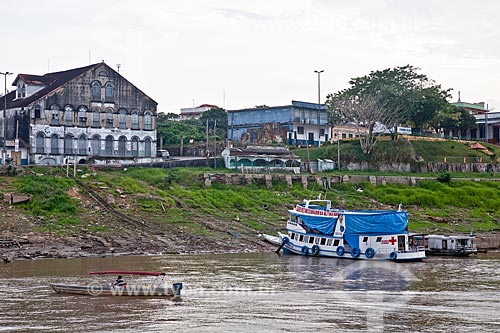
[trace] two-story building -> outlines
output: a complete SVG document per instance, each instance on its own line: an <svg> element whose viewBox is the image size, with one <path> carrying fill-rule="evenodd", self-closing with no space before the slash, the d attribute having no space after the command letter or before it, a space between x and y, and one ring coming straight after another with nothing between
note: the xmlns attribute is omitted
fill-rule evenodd
<svg viewBox="0 0 500 333"><path fill-rule="evenodd" d="M17 89L0 98L0 107L6 105L6 113L1 119L2 137L0 143L8 151L2 157L11 156L16 164L62 164L69 159L81 163L117 163L121 160L147 160L156 155L156 125L157 103L110 67L103 62L83 67L42 75L18 74L13 83Z"/></svg>
<svg viewBox="0 0 500 333"><path fill-rule="evenodd" d="M228 110L228 139L233 142L252 143L284 143L292 145L318 145L322 143L331 141L331 129L328 124L327 113L327 107L322 104L293 101L291 105L269 107L267 106L236 110Z"/></svg>

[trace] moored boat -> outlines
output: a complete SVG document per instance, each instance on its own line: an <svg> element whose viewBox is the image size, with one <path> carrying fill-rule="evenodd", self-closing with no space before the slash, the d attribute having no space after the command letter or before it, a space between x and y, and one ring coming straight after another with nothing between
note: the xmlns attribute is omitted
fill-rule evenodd
<svg viewBox="0 0 500 333"><path fill-rule="evenodd" d="M280 239L278 236L275 236L267 234L259 234L259 238L261 238L265 241L272 244L276 245L280 245L281 244Z"/></svg>
<svg viewBox="0 0 500 333"><path fill-rule="evenodd" d="M408 232L407 228L408 222L408 213L401 210L347 210L332 208L330 200L305 200L289 211L289 217L287 223L287 234L279 233L280 243L284 253L341 258L376 260L409 261L419 261L426 257L424 248L417 243Z"/></svg>
<svg viewBox="0 0 500 333"><path fill-rule="evenodd" d="M430 255L453 256L468 256L472 254L477 254L478 250L476 245L474 243L475 235L425 235L425 246L426 254Z"/></svg>
<svg viewBox="0 0 500 333"><path fill-rule="evenodd" d="M171 287L167 287L164 281L166 274L162 272L138 271L127 271L110 270L106 271L97 271L89 272L90 275L112 275L119 276L123 275L138 276L152 276L158 278L146 285L137 285L130 283L125 283L119 286L107 283L102 283L98 281L94 281L84 285L50 284L51 288L57 293L96 296L138 296L161 297L171 298L174 300L180 300L181 290L183 286L182 283L174 283Z"/></svg>

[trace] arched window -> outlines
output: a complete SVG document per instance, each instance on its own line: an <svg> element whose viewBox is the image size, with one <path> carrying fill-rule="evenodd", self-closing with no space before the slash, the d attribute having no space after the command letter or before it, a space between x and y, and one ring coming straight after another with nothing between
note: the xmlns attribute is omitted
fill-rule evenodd
<svg viewBox="0 0 500 333"><path fill-rule="evenodd" d="M146 112L144 115L144 129L147 130L151 130L152 128L152 117L150 112Z"/></svg>
<svg viewBox="0 0 500 333"><path fill-rule="evenodd" d="M51 120L51 124L54 125L59 125L59 112L60 108L59 105L55 104L54 103L51 107L51 113L52 115Z"/></svg>
<svg viewBox="0 0 500 333"><path fill-rule="evenodd" d="M36 135L35 142L35 149L36 153L41 154L45 153L44 152L45 140L45 136L43 133L39 133Z"/></svg>
<svg viewBox="0 0 500 333"><path fill-rule="evenodd" d="M131 115L132 121L132 129L139 129L139 120L138 111L132 111Z"/></svg>
<svg viewBox="0 0 500 333"><path fill-rule="evenodd" d="M83 134L79 136L78 141L78 155L87 155L87 138L85 134Z"/></svg>
<svg viewBox="0 0 500 333"><path fill-rule="evenodd" d="M81 126L87 126L87 111L88 111L87 107L83 106L81 106L78 108L78 112L79 124Z"/></svg>
<svg viewBox="0 0 500 333"><path fill-rule="evenodd" d="M91 85L92 89L92 100L95 101L100 101L101 99L101 85L99 81L93 81Z"/></svg>
<svg viewBox="0 0 500 333"><path fill-rule="evenodd" d="M68 126L73 126L73 107L70 105L66 105L64 111L65 111L64 115L65 121L65 125Z"/></svg>
<svg viewBox="0 0 500 333"><path fill-rule="evenodd" d="M53 154L60 154L59 147L59 137L57 134L53 134L51 137L51 149L50 153Z"/></svg>
<svg viewBox="0 0 500 333"><path fill-rule="evenodd" d="M131 140L131 152L133 157L137 157L139 155L138 152L139 141L138 137L134 136Z"/></svg>
<svg viewBox="0 0 500 333"><path fill-rule="evenodd" d="M119 112L119 128L122 129L126 129L126 109L120 109Z"/></svg>
<svg viewBox="0 0 500 333"><path fill-rule="evenodd" d="M100 120L100 109L96 107L92 109L92 127L99 128L101 127Z"/></svg>
<svg viewBox="0 0 500 333"><path fill-rule="evenodd" d="M74 139L73 135L69 134L65 136L64 143L65 141L64 153L67 155L72 155L74 154L73 143Z"/></svg>
<svg viewBox="0 0 500 333"><path fill-rule="evenodd" d="M127 140L125 136L120 136L118 140L118 156L122 157L126 156L126 142Z"/></svg>
<svg viewBox="0 0 500 333"><path fill-rule="evenodd" d="M105 101L113 101L114 92L113 89L114 88L112 83L110 82L109 82L105 84Z"/></svg>
<svg viewBox="0 0 500 333"><path fill-rule="evenodd" d="M91 148L91 155L95 156L99 156L100 155L101 145L101 140L99 135L95 135L92 137Z"/></svg>
<svg viewBox="0 0 500 333"><path fill-rule="evenodd" d="M111 109L107 109L106 112L106 128L113 128L113 110Z"/></svg>
<svg viewBox="0 0 500 333"><path fill-rule="evenodd" d="M113 136L107 136L105 140L105 155L108 156L113 156L114 144L114 140Z"/></svg>
<svg viewBox="0 0 500 333"><path fill-rule="evenodd" d="M151 138L147 137L144 141L144 145L145 157L151 157Z"/></svg>

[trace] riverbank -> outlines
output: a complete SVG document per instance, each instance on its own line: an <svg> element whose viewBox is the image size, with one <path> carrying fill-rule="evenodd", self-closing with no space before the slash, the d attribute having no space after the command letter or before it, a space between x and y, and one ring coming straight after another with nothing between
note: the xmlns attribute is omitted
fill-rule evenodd
<svg viewBox="0 0 500 333"><path fill-rule="evenodd" d="M165 242L166 238L153 240L154 236L148 238L143 235L136 237L120 234L93 235L89 234L77 236L58 236L29 232L28 234L18 237L11 237L9 245L4 237L4 245L0 247L0 257L3 262L8 263L15 260L26 260L45 258L70 258L93 257L106 257L130 255L188 254L268 252L276 250L276 246L268 243L259 238L257 234L252 238L245 236L238 238L228 233L227 238L225 235L217 240L213 238L209 240L199 236L189 235L182 235L179 242ZM476 236L475 242L480 250L496 251L500 250L500 233L483 233Z"/></svg>

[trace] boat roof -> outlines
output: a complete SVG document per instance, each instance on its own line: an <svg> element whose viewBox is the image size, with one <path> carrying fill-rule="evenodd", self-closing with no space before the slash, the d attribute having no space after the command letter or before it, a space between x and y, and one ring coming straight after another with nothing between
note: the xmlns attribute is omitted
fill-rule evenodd
<svg viewBox="0 0 500 333"><path fill-rule="evenodd" d="M132 271L112 270L107 270L105 271L93 271L89 272L89 274L94 275L139 275L156 276L165 275L165 273L164 272L144 271Z"/></svg>

